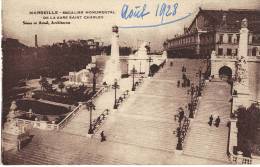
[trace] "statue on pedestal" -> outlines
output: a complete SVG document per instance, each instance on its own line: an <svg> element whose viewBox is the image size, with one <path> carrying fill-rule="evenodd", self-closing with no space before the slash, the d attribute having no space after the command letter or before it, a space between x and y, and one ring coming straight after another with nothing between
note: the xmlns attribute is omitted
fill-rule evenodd
<svg viewBox="0 0 260 167"><path fill-rule="evenodd" d="M7 120L5 124L4 125L4 132L15 135L19 135L20 134L20 130L16 123L15 119L16 115L16 112L15 114L17 107L16 102L14 101L11 103L10 110L7 116Z"/></svg>
<svg viewBox="0 0 260 167"><path fill-rule="evenodd" d="M239 46L239 50L236 63L236 76L237 86L239 90L237 90L239 94L240 93L243 92L243 93L248 94L249 92L249 88L248 90L249 85L248 68L247 58L248 44L248 31L247 27L248 25L247 20L246 18L242 20L241 24L240 37Z"/></svg>

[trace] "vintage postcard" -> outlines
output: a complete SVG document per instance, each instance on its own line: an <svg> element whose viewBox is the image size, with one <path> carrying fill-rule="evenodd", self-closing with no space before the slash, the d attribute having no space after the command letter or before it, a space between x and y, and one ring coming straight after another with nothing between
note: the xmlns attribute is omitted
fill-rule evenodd
<svg viewBox="0 0 260 167"><path fill-rule="evenodd" d="M1 163L5 165L205 165L260 164L260 0L103 0L2 0L2 80Z"/></svg>

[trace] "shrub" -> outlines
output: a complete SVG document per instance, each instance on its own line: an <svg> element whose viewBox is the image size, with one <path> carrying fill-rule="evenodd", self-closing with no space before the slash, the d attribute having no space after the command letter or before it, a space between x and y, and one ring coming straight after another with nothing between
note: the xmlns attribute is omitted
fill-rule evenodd
<svg viewBox="0 0 260 167"><path fill-rule="evenodd" d="M248 108L242 107L237 110L238 120L237 124L238 130L238 150L240 150L245 154L243 155L249 157L251 156L251 152L252 144L256 143L255 142L257 131L257 125L259 125L260 119L260 109L258 108L253 104Z"/></svg>

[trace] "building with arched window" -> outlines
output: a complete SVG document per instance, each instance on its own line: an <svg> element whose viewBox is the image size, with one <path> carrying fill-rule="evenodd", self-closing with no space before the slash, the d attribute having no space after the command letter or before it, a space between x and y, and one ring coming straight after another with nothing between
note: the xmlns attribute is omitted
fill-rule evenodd
<svg viewBox="0 0 260 167"><path fill-rule="evenodd" d="M174 35L174 38L168 39L164 42L164 46L167 52L170 57L185 57L206 58L210 58L211 53L214 49L216 51L216 55L223 56L236 56L238 52L239 35L239 31L242 19L247 18L248 22L249 35L249 39L248 56L260 56L260 15L260 11L254 10L244 10L232 9L224 11L225 10L205 10L200 8L199 12L197 14L188 28L184 28L184 33L180 35Z"/></svg>

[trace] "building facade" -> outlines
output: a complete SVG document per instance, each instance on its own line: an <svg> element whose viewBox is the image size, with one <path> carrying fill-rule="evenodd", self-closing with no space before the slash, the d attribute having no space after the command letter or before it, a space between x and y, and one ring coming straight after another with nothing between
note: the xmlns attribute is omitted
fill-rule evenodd
<svg viewBox="0 0 260 167"><path fill-rule="evenodd" d="M204 10L200 8L199 12L197 14L192 22L188 28L184 28L184 33L181 35L175 35L173 39L168 39L164 42L164 46L170 57L183 57L206 58L210 58L211 53L214 49L217 55L230 56L236 56L238 52L239 35L239 31L241 22L246 17L248 21L249 37L249 43L248 56L259 56L260 54L259 50L260 40L260 11L254 10L229 10L225 11L221 10Z"/></svg>

